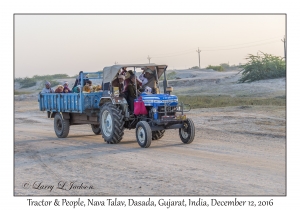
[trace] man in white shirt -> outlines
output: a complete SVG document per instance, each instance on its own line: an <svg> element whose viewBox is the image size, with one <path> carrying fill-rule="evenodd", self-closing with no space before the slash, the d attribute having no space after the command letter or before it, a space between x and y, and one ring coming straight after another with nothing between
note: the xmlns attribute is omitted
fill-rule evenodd
<svg viewBox="0 0 300 210"><path fill-rule="evenodd" d="M55 93L54 89L51 88L51 83L48 81L46 81L45 86L46 87L42 89L41 93Z"/></svg>

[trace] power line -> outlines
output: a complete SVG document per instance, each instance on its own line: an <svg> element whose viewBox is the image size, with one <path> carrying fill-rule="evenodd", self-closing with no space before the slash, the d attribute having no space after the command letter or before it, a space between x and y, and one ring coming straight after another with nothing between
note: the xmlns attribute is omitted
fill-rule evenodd
<svg viewBox="0 0 300 210"><path fill-rule="evenodd" d="M279 41L272 41L274 42L269 42L256 45L251 45L242 47L232 48L218 49L206 50L202 50L203 52L206 51L216 51L229 50L238 49L247 48L255 46L259 46L268 44L277 42ZM156 57L153 56L152 58L157 58L172 57L183 55L188 54L194 53L195 47L193 51L191 51L184 53L173 55L162 56Z"/></svg>
<svg viewBox="0 0 300 210"><path fill-rule="evenodd" d="M250 44L260 42L266 41L274 39L278 39L281 37L273 37L275 38L271 38L258 41L244 43L231 45L222 46L214 47L202 47L202 49L205 48L215 48L228 47L242 45Z"/></svg>
<svg viewBox="0 0 300 210"><path fill-rule="evenodd" d="M252 47L257 46L265 45L277 42L279 41L271 41L273 42L268 42L255 45L252 45L240 47L230 48L218 49L214 49L208 50L210 49L204 50L202 48L202 51L215 51L228 50L239 49ZM151 58L156 58L171 57L177 56L181 55L190 54L194 52L195 48L194 49L194 50L183 53L177 54L172 53L172 54L164 56L154 56Z"/></svg>
<svg viewBox="0 0 300 210"><path fill-rule="evenodd" d="M172 54L183 53L189 52L193 52L195 50L195 46L194 48L192 48L180 51L181 52L176 52L168 53L160 54L154 57L156 58L157 57L161 57L168 56Z"/></svg>
<svg viewBox="0 0 300 210"><path fill-rule="evenodd" d="M269 42L261 44L255 45L246 46L242 47L232 48L221 49L209 50L202 50L205 51L217 51L226 50L239 49L252 47L257 46L265 45L277 42L279 41L272 41L274 42Z"/></svg>
<svg viewBox="0 0 300 210"><path fill-rule="evenodd" d="M183 53L175 55L162 56L158 57L154 57L152 58L157 58L170 57L182 55L194 53L194 50L186 53ZM194 47L194 49L195 49L195 48Z"/></svg>
<svg viewBox="0 0 300 210"><path fill-rule="evenodd" d="M278 42L278 40L276 41L268 42L254 45L250 45L241 47L230 48L218 49L214 49L208 50L210 49L204 50L202 49L199 53L199 55L202 50L202 52L213 51L217 51L230 50L246 48L257 46L260 46L269 44L273 43ZM149 57L149 54L147 58L149 60L149 64L152 57L153 58L158 58L173 57L183 55L190 54L196 52L194 51L195 49L197 53L197 48L190 48L194 50L188 50L186 53L185 51L187 50L182 51L180 51L185 53L179 53L180 54L175 53L167 54L164 56L155 56ZM261 41L249 42L250 43L254 43L264 41L266 40L259 40ZM244 44L230 45L231 46L243 45L246 44L245 42ZM265 39L267 40L271 40L276 38L269 38L271 39ZM138 60L141 61L142 61L142 58ZM212 47L210 48L214 48L216 47ZM200 64L199 67L200 69ZM207 46L206 48L208 48ZM285 41L285 38L284 39ZM198 49L199 51L199 48Z"/></svg>

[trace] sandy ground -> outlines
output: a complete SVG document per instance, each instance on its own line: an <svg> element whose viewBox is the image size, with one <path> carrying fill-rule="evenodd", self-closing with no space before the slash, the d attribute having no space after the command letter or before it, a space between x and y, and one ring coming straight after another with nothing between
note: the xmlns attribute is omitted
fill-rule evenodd
<svg viewBox="0 0 300 210"><path fill-rule="evenodd" d="M116 196L127 195L199 195L286 195L286 112L285 107L271 106L250 106L202 109L193 109L187 115L194 121L196 128L196 135L193 143L186 145L181 142L177 130L167 130L162 140L152 141L150 148L141 148L136 141L134 130L125 130L124 138L119 144L113 145L106 144L101 136L94 135L89 125L83 125L71 126L68 138L60 139L56 137L53 127L53 119L48 119L45 113L38 110L38 103L35 95L15 96L14 170L14 195L112 195ZM285 93L285 79L278 79L248 84L259 93L262 85L269 88L264 95L281 95ZM210 85L226 84L227 89L234 89L234 73L220 78L206 78L212 80ZM247 84L241 84L246 86L239 91L244 91L251 95L247 89ZM219 83L215 83L215 79L220 79ZM204 86L205 81L198 86Z"/></svg>
<svg viewBox="0 0 300 210"><path fill-rule="evenodd" d="M188 115L194 120L196 127L196 137L192 144L186 145L181 143L177 130L168 130L161 140L153 141L150 148L146 149L140 148L135 139L134 130L126 130L123 141L116 145L106 144L101 136L94 135L88 125L71 126L68 138L59 139L55 136L53 128L53 120L45 118L47 114L37 111L37 102L25 101L15 102L15 195L285 195L286 184L285 163L286 140L285 131L285 109L278 107L234 107L192 110ZM93 186L94 189L78 190L73 189L69 190L57 189L59 182L74 182L79 185ZM43 186L53 185L55 189L36 189L41 181Z"/></svg>

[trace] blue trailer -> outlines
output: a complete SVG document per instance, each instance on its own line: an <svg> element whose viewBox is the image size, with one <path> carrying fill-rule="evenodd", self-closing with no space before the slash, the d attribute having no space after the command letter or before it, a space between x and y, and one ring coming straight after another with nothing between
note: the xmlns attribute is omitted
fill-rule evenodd
<svg viewBox="0 0 300 210"><path fill-rule="evenodd" d="M114 144L118 143L122 140L124 133L124 129L135 129L137 142L141 147L146 148L150 146L152 140L157 140L163 137L165 130L170 129L179 129L179 135L182 142L189 145L194 139L195 133L195 129L193 121L186 117L184 108L184 104L179 102L177 96L171 94L173 88L168 86L166 75L167 65L147 64L128 64L124 65L116 65L103 68L103 77L101 72L80 72L79 77L80 84L84 84L87 75L89 75L89 79L102 79L102 90L97 92L85 93L81 89L79 93L39 93L39 107L41 111L47 111L48 118L54 118L54 129L57 137L64 138L68 136L70 125L90 124L93 131L96 135L102 135L104 141L110 144ZM139 92L136 81L135 85L137 96L134 102L142 102L146 112L141 114L136 113L130 110L128 96L120 93L116 85L121 69L127 67L132 68L135 76L137 69L149 69L154 82L151 88L153 92L149 94ZM163 85L163 89L161 92L158 81L161 76L164 76Z"/></svg>
<svg viewBox="0 0 300 210"><path fill-rule="evenodd" d="M47 111L48 118L54 118L54 129L56 134L59 138L63 138L68 136L69 130L70 125L91 124L92 129L95 134L99 135L101 133L98 114L100 110L100 100L103 94L103 91L94 92L88 93L84 93L81 88L80 93L40 93L38 98L40 111ZM84 81L87 79L91 80L95 79L102 80L102 72L80 72L79 77L80 84L84 84ZM92 75L92 77L85 78L88 75Z"/></svg>

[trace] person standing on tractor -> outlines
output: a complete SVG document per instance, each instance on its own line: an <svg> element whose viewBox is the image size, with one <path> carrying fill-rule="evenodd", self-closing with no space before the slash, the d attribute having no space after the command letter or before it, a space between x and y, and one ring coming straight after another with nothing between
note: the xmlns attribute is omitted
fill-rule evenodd
<svg viewBox="0 0 300 210"><path fill-rule="evenodd" d="M131 75L130 77L130 81L128 85L128 102L130 111L133 112L134 110L134 99L138 98L137 97L137 93L139 95L140 91L139 93L140 86L137 80L137 84L136 82L136 77L135 75Z"/></svg>
<svg viewBox="0 0 300 210"><path fill-rule="evenodd" d="M122 97L126 97L124 90L125 92L125 83L124 85L125 76L123 75L118 75L118 77L112 82L112 86L114 87L118 87L119 89L119 96Z"/></svg>

